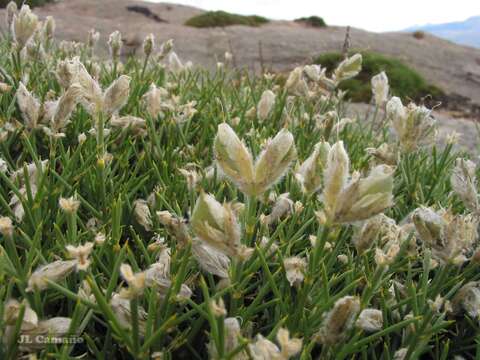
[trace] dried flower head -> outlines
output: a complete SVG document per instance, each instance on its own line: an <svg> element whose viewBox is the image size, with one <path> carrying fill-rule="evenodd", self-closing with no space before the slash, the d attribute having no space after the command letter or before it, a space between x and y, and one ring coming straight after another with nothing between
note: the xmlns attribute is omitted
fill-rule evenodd
<svg viewBox="0 0 480 360"><path fill-rule="evenodd" d="M32 129L37 128L40 115L40 102L34 95L30 93L22 82L20 82L16 93L17 103L19 108L25 125L28 129Z"/></svg>
<svg viewBox="0 0 480 360"><path fill-rule="evenodd" d="M121 264L120 269L120 273L125 281L127 282L128 286L128 290L122 289L120 296L126 299L131 299L143 294L146 284L146 280L145 282L146 277L145 272L140 272L134 273L130 265L126 264Z"/></svg>
<svg viewBox="0 0 480 360"><path fill-rule="evenodd" d="M452 301L453 313L458 314L465 312L469 316L474 319L480 319L480 282L476 281L471 281L473 282L469 282L460 288L455 296Z"/></svg>
<svg viewBox="0 0 480 360"><path fill-rule="evenodd" d="M280 194L277 198L270 214L265 216L262 216L261 220L262 224L271 225L280 220L284 216L288 214L293 212L294 208L294 203L289 197L289 193L283 193L285 194Z"/></svg>
<svg viewBox="0 0 480 360"><path fill-rule="evenodd" d="M120 325L127 329L131 330L132 322L132 315L131 311L130 300L125 298L118 294L113 294L113 295L110 301L110 305ZM146 323L148 315L144 308L138 305L138 312L137 316L139 325L139 332L141 336L145 336Z"/></svg>
<svg viewBox="0 0 480 360"><path fill-rule="evenodd" d="M10 29L12 28L12 24L14 19L14 16L17 15L18 11L18 9L17 5L15 1L10 1L7 5L5 9L6 11L6 18L7 28Z"/></svg>

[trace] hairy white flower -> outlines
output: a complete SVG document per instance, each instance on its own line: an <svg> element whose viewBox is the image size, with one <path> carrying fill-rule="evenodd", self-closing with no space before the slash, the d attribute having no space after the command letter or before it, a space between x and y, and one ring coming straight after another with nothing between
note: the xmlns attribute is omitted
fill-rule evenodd
<svg viewBox="0 0 480 360"><path fill-rule="evenodd" d="M431 111L423 106L418 106L411 103L405 108L398 97L393 97L387 104L387 118L392 121L392 125L400 144L401 149L406 152L414 151L423 146L427 146L433 143L436 137L435 120L431 115Z"/></svg>
<svg viewBox="0 0 480 360"><path fill-rule="evenodd" d="M267 119L271 112L275 103L275 94L270 90L265 90L262 94L261 98L257 105L257 116L259 120L263 121Z"/></svg>
<svg viewBox="0 0 480 360"><path fill-rule="evenodd" d="M475 213L479 213L479 204L477 190L476 168L476 164L469 160L461 158L457 158L450 179L453 190L460 198L469 210Z"/></svg>
<svg viewBox="0 0 480 360"><path fill-rule="evenodd" d="M357 53L357 54L347 58L340 63L334 71L333 78L336 84L338 84L343 81L355 77L361 71L362 67L362 55Z"/></svg>
<svg viewBox="0 0 480 360"><path fill-rule="evenodd" d="M286 273L287 279L291 286L298 286L303 282L307 266L307 263L305 259L297 256L285 258L283 263Z"/></svg>
<svg viewBox="0 0 480 360"><path fill-rule="evenodd" d="M94 242L86 242L85 244L76 246L70 245L66 245L66 249L69 256L77 261L77 269L80 270L86 271L90 265L90 261L89 257L92 251L94 246Z"/></svg>
<svg viewBox="0 0 480 360"><path fill-rule="evenodd" d="M376 105L380 107L388 100L389 90L388 78L384 71L372 77L371 82L372 91L375 101Z"/></svg>
<svg viewBox="0 0 480 360"><path fill-rule="evenodd" d="M361 329L367 332L375 332L381 330L383 326L383 315L382 311L375 309L368 308L361 311L359 316L356 322L356 326Z"/></svg>
<svg viewBox="0 0 480 360"><path fill-rule="evenodd" d="M29 6L24 3L18 13L13 15L12 19L11 30L14 41L21 50L31 38L37 29L39 24L38 17L31 11Z"/></svg>
<svg viewBox="0 0 480 360"><path fill-rule="evenodd" d="M360 302L358 298L353 296L345 296L336 301L332 310L331 310L324 316L321 328L317 335L317 340L321 343L327 345L332 345L341 341L345 338L346 334L353 326L356 318L360 310Z"/></svg>

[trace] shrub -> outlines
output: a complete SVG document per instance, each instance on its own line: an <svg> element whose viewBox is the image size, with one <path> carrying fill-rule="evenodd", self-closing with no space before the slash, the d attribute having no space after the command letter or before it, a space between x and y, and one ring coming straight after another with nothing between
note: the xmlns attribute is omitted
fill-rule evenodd
<svg viewBox="0 0 480 360"><path fill-rule="evenodd" d="M201 28L210 27L222 27L234 25L259 26L270 21L263 17L256 15L245 16L236 14L229 13L224 11L210 11L193 17L186 21L185 25L195 27Z"/></svg>
<svg viewBox="0 0 480 360"><path fill-rule="evenodd" d="M420 30L419 30L412 32L412 36L416 39L420 40L425 38L425 32Z"/></svg>
<svg viewBox="0 0 480 360"><path fill-rule="evenodd" d="M341 84L340 88L344 90L348 90L349 97L352 101L361 102L369 102L371 98L371 86L370 81L371 77L383 71L387 73L392 94L403 99L421 100L424 96L431 95L434 99L443 96L443 91L439 88L427 82L418 72L406 65L400 60L372 52L362 52L363 57L362 70L356 78L345 81ZM333 70L342 59L341 53L327 53L319 56L315 62L327 68L327 72Z"/></svg>
<svg viewBox="0 0 480 360"><path fill-rule="evenodd" d="M299 18L294 20L295 22L302 23L308 26L318 28L327 27L327 25L323 18L322 18L318 16L308 16L310 17L305 17Z"/></svg>

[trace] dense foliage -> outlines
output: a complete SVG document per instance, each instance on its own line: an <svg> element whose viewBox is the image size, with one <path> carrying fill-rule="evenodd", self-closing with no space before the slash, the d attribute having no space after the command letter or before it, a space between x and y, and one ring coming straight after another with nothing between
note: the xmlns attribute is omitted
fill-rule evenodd
<svg viewBox="0 0 480 360"><path fill-rule="evenodd" d="M194 16L186 21L185 25L201 28L210 27L224 27L234 25L259 26L269 22L269 20L263 17L256 15L251 15L247 16L243 15L229 13L224 11L210 11Z"/></svg>
<svg viewBox="0 0 480 360"><path fill-rule="evenodd" d="M322 18L318 16L311 16L307 17L304 17L296 19L295 18L295 22L297 22L305 24L312 27L319 28L326 27L327 25L323 18Z"/></svg>
<svg viewBox="0 0 480 360"><path fill-rule="evenodd" d="M411 99L419 102L423 97L430 96L434 99L443 96L442 90L435 86L428 83L418 72L397 59L385 56L381 54L372 52L362 52L363 62L362 70L356 78L345 81L340 87L349 92L349 96L353 101L362 102L368 102L371 96L371 90L370 81L371 77L384 70L389 78L392 94L403 99ZM343 56L339 53L325 53L316 58L315 62L331 70L340 62Z"/></svg>

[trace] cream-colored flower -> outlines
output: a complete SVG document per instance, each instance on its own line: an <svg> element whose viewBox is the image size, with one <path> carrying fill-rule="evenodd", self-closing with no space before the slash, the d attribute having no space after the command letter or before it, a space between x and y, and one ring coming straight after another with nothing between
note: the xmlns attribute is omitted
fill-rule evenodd
<svg viewBox="0 0 480 360"><path fill-rule="evenodd" d="M265 90L262 94L261 98L257 105L257 116L259 120L263 121L267 119L271 112L275 103L275 99L276 97L274 93L270 90Z"/></svg>
<svg viewBox="0 0 480 360"><path fill-rule="evenodd" d="M364 331L369 332L375 332L381 330L383 326L383 315L382 311L375 309L369 308L362 310L356 322L356 326Z"/></svg>
<svg viewBox="0 0 480 360"><path fill-rule="evenodd" d="M24 4L18 13L13 15L11 30L14 40L18 47L21 49L26 45L37 29L39 24L38 18L30 9L28 5Z"/></svg>
<svg viewBox="0 0 480 360"><path fill-rule="evenodd" d="M72 197L66 198L60 198L59 201L59 205L62 210L63 211L68 214L73 214L77 213L78 210L80 205L80 201L75 198L77 197L73 196Z"/></svg>
<svg viewBox="0 0 480 360"><path fill-rule="evenodd" d="M152 52L155 48L155 38L153 34L151 33L145 37L143 44L143 51L146 57L150 56Z"/></svg>
<svg viewBox="0 0 480 360"><path fill-rule="evenodd" d="M347 58L340 63L334 71L333 78L336 84L338 84L343 81L355 77L361 71L362 67L362 55L357 53L357 54Z"/></svg>
<svg viewBox="0 0 480 360"><path fill-rule="evenodd" d="M240 243L241 235L240 225L237 220L237 216L233 210L232 205L227 203L223 205L216 201L213 196L202 192L197 200L192 214L191 223L192 229L199 239L227 255L242 258L247 250L245 246Z"/></svg>
<svg viewBox="0 0 480 360"><path fill-rule="evenodd" d="M296 172L295 176L301 185L304 193L312 193L318 191L322 187L325 167L327 162L327 158L331 148L330 143L322 141L316 144L313 152L305 161Z"/></svg>
<svg viewBox="0 0 480 360"><path fill-rule="evenodd" d="M151 229L153 225L151 217L151 213L146 200L142 199L138 199L133 202L134 209L134 215L137 222L147 231L151 231Z"/></svg>
<svg viewBox="0 0 480 360"><path fill-rule="evenodd" d="M436 212L430 208L421 207L415 210L412 216L413 222L421 240L431 249L433 258L443 264L447 263L462 264L466 259L465 254L473 250L473 246L478 236L477 231L478 221L471 215L455 215L448 211L444 211Z"/></svg>
<svg viewBox="0 0 480 360"><path fill-rule="evenodd" d="M266 215L267 216L262 215L261 222L266 225L271 225L280 220L284 216L290 214L294 209L294 205L293 201L289 197L289 193L283 193L285 194L280 194L277 198L270 214Z"/></svg>
<svg viewBox="0 0 480 360"><path fill-rule="evenodd" d="M287 279L291 286L298 286L303 282L307 266L307 261L303 258L296 256L285 258L283 263L286 273Z"/></svg>
<svg viewBox="0 0 480 360"><path fill-rule="evenodd" d="M109 48L111 57L113 61L117 61L120 57L122 48L122 36L120 32L118 31L114 31L114 32L110 34L108 41Z"/></svg>
<svg viewBox="0 0 480 360"><path fill-rule="evenodd" d="M476 164L469 160L461 158L457 158L450 179L453 190L460 198L469 210L475 213L479 213L479 204L477 190L476 168Z"/></svg>
<svg viewBox="0 0 480 360"><path fill-rule="evenodd" d="M379 107L386 103L388 99L389 89L388 78L384 71L372 77L371 82L372 92L375 100L375 104Z"/></svg>
<svg viewBox="0 0 480 360"><path fill-rule="evenodd" d="M229 277L228 271L230 266L230 260L228 256L205 243L197 239L193 241L192 246L192 254L199 264L201 269L212 274L220 277L225 279Z"/></svg>
<svg viewBox="0 0 480 360"><path fill-rule="evenodd" d="M436 135L435 120L431 115L431 111L423 106L418 106L411 103L405 108L398 97L393 97L387 104L387 118L392 121L392 125L400 144L401 149L406 152L414 151L423 146L428 146L434 142Z"/></svg>
<svg viewBox="0 0 480 360"><path fill-rule="evenodd" d="M225 307L225 305L222 298L221 297L217 299L219 300L211 299L209 304L210 312L216 317L220 317L225 316L227 315L227 311Z"/></svg>
<svg viewBox="0 0 480 360"><path fill-rule="evenodd" d="M321 328L317 334L317 338L320 343L327 345L332 345L345 339L346 334L353 326L356 318L360 310L360 302L358 298L353 296L345 296L336 301L332 310L331 310L324 316Z"/></svg>
<svg viewBox="0 0 480 360"><path fill-rule="evenodd" d="M0 232L3 236L7 237L11 237L13 235L13 231L14 229L13 224L11 218L7 217L0 217Z"/></svg>
<svg viewBox="0 0 480 360"><path fill-rule="evenodd" d="M77 269L80 270L86 271L90 265L90 261L89 257L93 249L94 243L90 242L86 242L85 244L77 246L69 245L66 246L67 254L68 252L69 257L75 259L77 262Z"/></svg>
<svg viewBox="0 0 480 360"><path fill-rule="evenodd" d="M122 289L120 296L127 299L131 299L140 295L143 294L146 284L146 277L145 272L140 272L134 273L130 265L126 264L121 264L120 269L120 273L123 279L127 282L128 286L128 290Z"/></svg>
<svg viewBox="0 0 480 360"><path fill-rule="evenodd" d="M349 183L346 183L349 162L348 157L341 142L334 145L331 150L328 157L325 173L325 183L323 195L324 200L326 217L330 222L343 223L365 220L382 212L387 208L393 206L393 179L394 169L386 165L380 165L373 168L367 177L361 178L358 173L354 173Z"/></svg>

